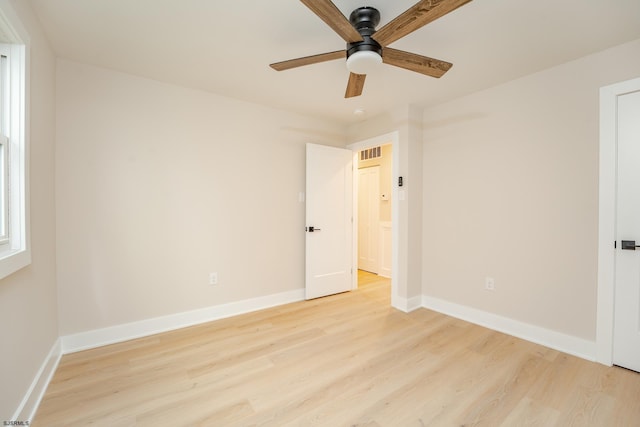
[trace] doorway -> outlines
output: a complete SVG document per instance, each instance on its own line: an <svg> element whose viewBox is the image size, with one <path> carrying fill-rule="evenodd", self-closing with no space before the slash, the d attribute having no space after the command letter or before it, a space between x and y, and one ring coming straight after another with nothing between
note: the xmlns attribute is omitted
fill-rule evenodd
<svg viewBox="0 0 640 427"><path fill-rule="evenodd" d="M392 244L391 240L392 218L392 200L391 196L392 178L392 148L390 144L361 149L358 154L358 182L357 189L358 209L357 213L358 219L358 269L384 277L390 278L392 270L391 263Z"/></svg>
<svg viewBox="0 0 640 427"><path fill-rule="evenodd" d="M354 275L354 290L359 286L358 278L367 277L369 282L372 274L391 283L391 295L396 295L395 267L397 263L397 237L399 233L396 219L398 210L397 188L394 184L394 177L398 175L397 140L397 132L355 143L348 147L354 151L354 244L354 263L360 273L365 272L369 273Z"/></svg>

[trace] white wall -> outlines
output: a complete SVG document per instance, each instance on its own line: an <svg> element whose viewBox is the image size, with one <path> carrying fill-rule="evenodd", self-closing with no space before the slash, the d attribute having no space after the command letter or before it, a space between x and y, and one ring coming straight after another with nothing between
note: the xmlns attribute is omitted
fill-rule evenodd
<svg viewBox="0 0 640 427"><path fill-rule="evenodd" d="M0 323L0 333L2 349L0 353L0 421L10 421L58 337L57 302L55 279L55 209L54 169L55 97L55 60L47 41L41 31L37 20L28 3L20 0L10 1L2 0L0 4L4 8L11 5L31 38L30 60L31 64L30 85L30 145L29 149L30 169L31 238L32 264L0 281L0 312L2 316Z"/></svg>
<svg viewBox="0 0 640 427"><path fill-rule="evenodd" d="M298 193L304 190L305 142L344 146L344 129L326 122L98 68L59 59L57 67L57 246L61 336L70 334L304 288L304 204L299 202ZM208 285L208 272L219 272L218 287Z"/></svg>
<svg viewBox="0 0 640 427"><path fill-rule="evenodd" d="M638 40L426 110L424 116L423 294L587 340L595 341L598 213L598 89L602 86L640 76L640 44ZM495 278L495 292L483 290L486 275Z"/></svg>

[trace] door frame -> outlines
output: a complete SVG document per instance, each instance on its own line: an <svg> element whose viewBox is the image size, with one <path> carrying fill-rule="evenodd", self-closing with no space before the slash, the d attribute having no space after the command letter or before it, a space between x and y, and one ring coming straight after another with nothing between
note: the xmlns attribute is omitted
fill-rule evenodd
<svg viewBox="0 0 640 427"><path fill-rule="evenodd" d="M616 250L613 245L616 240L616 186L617 164L617 98L622 95L640 90L640 77L600 88L600 136L599 169L599 218L598 241L597 317L596 322L596 361L609 366L613 366L613 338L615 306L614 302L615 288L615 260Z"/></svg>
<svg viewBox="0 0 640 427"><path fill-rule="evenodd" d="M399 175L400 167L399 138L399 131L388 133L360 141L347 145L347 148L354 152L354 191L353 230L354 234L353 239L353 264L357 269L358 253L358 242L357 238L358 228L358 178L358 155L359 151L365 149L383 145L392 145L392 205L392 246L391 287L392 305L398 293L398 274L399 262L398 255L400 228L399 201L398 195L399 191L398 187L395 183ZM354 273L352 286L354 290L358 287L358 276Z"/></svg>

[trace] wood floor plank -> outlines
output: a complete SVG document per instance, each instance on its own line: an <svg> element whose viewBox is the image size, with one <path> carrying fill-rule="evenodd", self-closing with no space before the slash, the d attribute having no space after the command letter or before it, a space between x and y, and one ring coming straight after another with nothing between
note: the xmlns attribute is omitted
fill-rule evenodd
<svg viewBox="0 0 640 427"><path fill-rule="evenodd" d="M510 427L516 425L524 427L544 427L558 425L560 415L559 411L541 404L528 397L525 397L519 401L518 405L513 409L500 425L500 427Z"/></svg>
<svg viewBox="0 0 640 427"><path fill-rule="evenodd" d="M36 427L91 426L127 427L132 426L419 426L636 426L640 417L640 374L619 368L603 366L425 309L404 313L390 308L390 280L360 271L358 291L281 306L152 336L63 356L31 425Z"/></svg>

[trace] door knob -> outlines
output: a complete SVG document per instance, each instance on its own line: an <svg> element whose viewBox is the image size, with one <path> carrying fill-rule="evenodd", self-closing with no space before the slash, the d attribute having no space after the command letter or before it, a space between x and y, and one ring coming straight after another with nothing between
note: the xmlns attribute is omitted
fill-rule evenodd
<svg viewBox="0 0 640 427"><path fill-rule="evenodd" d="M636 245L636 241L630 240L622 240L621 243L621 249L626 250L635 250L635 249L640 247L639 245Z"/></svg>
<svg viewBox="0 0 640 427"><path fill-rule="evenodd" d="M320 230L322 229L316 228L313 226L309 226L311 227L307 227L306 230L307 231L311 233L318 231L322 231Z"/></svg>

